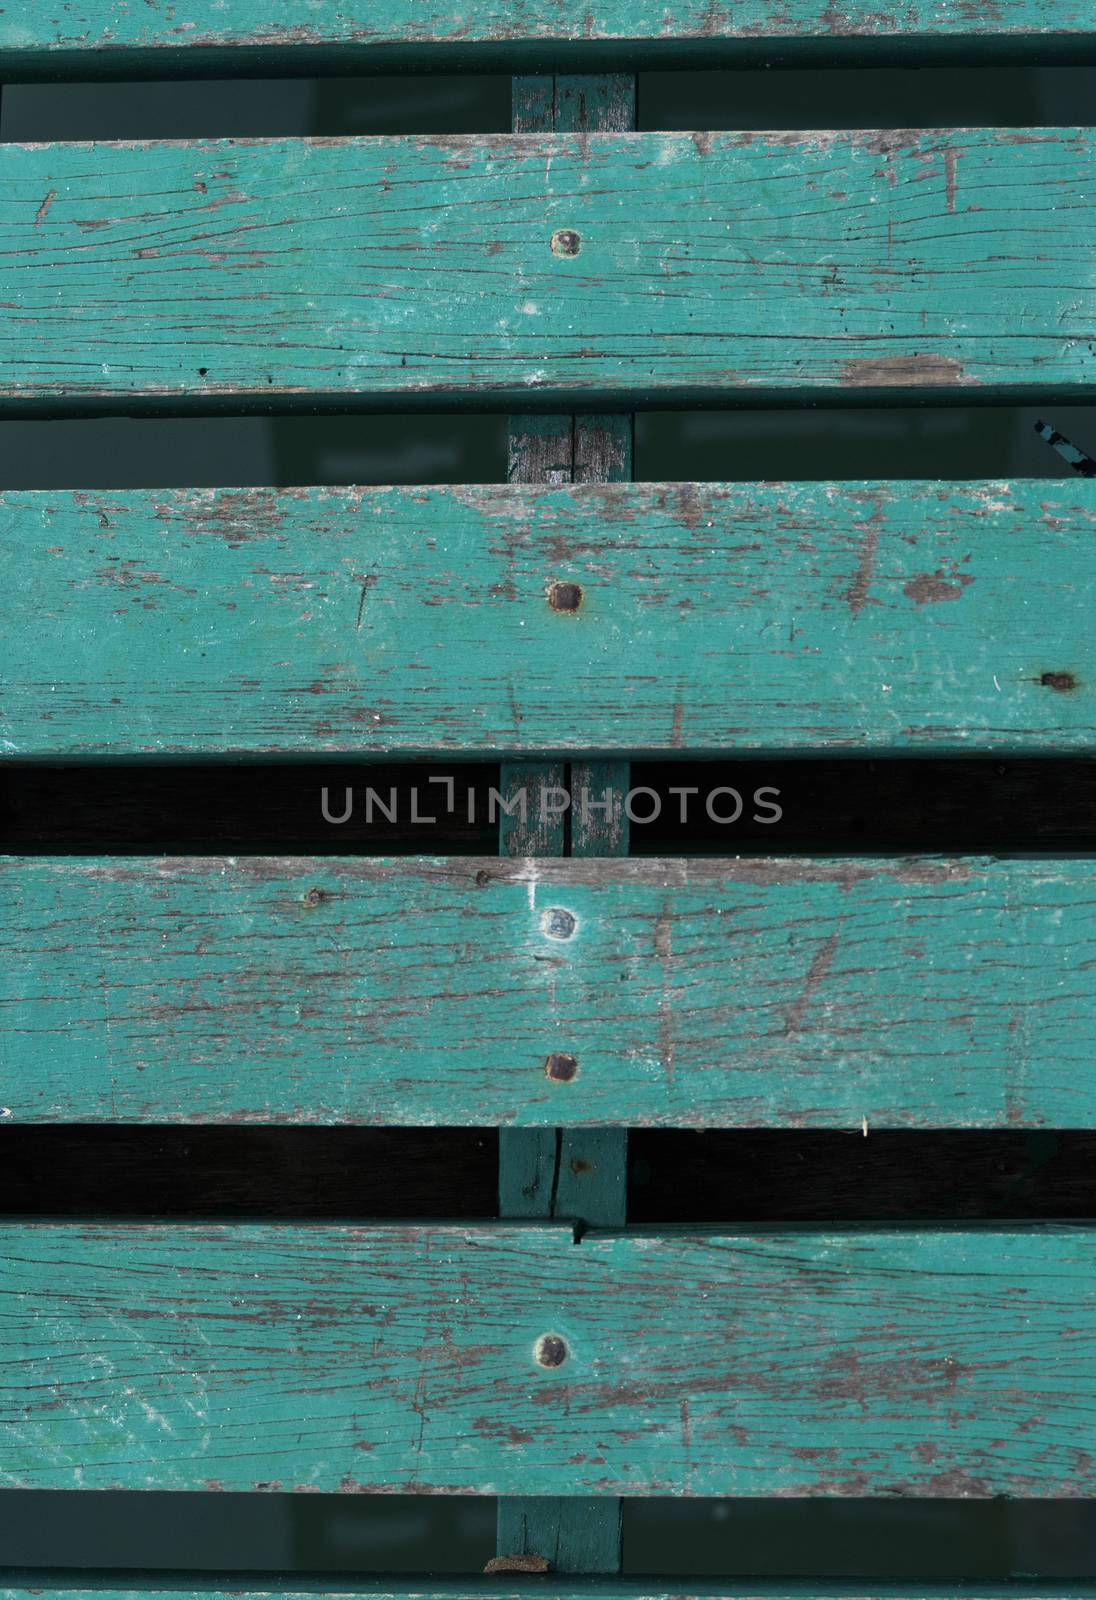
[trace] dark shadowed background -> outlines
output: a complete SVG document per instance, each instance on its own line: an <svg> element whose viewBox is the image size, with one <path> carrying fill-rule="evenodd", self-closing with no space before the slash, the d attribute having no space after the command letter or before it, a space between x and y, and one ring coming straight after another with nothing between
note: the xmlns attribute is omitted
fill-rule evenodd
<svg viewBox="0 0 1096 1600"><path fill-rule="evenodd" d="M494 1502L484 1499L8 1493L0 1497L0 1564L477 1571L494 1551ZM1049 1577L1096 1574L1096 1507L1086 1502L748 1502L628 1502L624 1556L630 1572L976 1577L1028 1573ZM505 417L467 414L0 423L0 488L498 481L505 476ZM637 477L649 479L1061 476L1069 471L1032 433L1036 411L988 405L648 413L637 422ZM441 77L5 87L0 114L0 139L23 140L503 131L510 126L508 77ZM640 129L1069 125L1092 123L1096 69L1080 67L765 70L640 75ZM1083 447L1096 453L1096 406L1060 406L1047 418Z"/></svg>

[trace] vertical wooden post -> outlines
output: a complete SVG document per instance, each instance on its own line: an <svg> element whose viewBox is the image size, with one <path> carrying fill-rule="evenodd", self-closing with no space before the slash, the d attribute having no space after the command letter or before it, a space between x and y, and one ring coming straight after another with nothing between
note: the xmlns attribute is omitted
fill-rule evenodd
<svg viewBox="0 0 1096 1600"><path fill-rule="evenodd" d="M620 1228L625 1222L627 1133L618 1129L504 1129L500 1133L500 1213L503 1217L570 1219L578 1224ZM504 817L500 835L501 853L562 855L567 851L580 856L628 854L628 824L623 805L629 779L628 762L578 762L571 764L514 763L503 766L502 791L512 793L524 785L532 805L524 823ZM560 1573L613 1574L621 1571L621 1502L613 1497L502 1497L499 1502L497 1548L500 1557L542 1557ZM520 415L511 418L509 474L513 482L558 483L631 480L633 473L633 419L631 415L564 415ZM514 78L512 123L516 132L627 132L635 128L636 88L632 76L546 75ZM562 816L542 819L537 801L541 784L570 791L569 831ZM575 1043L581 1071L581 1040Z"/></svg>

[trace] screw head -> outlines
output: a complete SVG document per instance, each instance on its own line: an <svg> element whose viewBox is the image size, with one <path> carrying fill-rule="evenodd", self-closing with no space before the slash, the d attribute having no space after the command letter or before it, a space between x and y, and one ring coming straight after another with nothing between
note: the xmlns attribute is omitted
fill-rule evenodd
<svg viewBox="0 0 1096 1600"><path fill-rule="evenodd" d="M537 1340L534 1351L535 1361L544 1368L553 1369L561 1367L568 1358L569 1352L566 1342L561 1335L554 1333L545 1333Z"/></svg>
<svg viewBox="0 0 1096 1600"><path fill-rule="evenodd" d="M555 230L551 236L550 245L553 253L561 257L573 257L579 254L581 247L581 239L579 234L576 230L568 228Z"/></svg>
<svg viewBox="0 0 1096 1600"><path fill-rule="evenodd" d="M570 1082L576 1077L578 1070L578 1062L572 1054L564 1052L553 1052L547 1058L545 1064L546 1075L552 1080L558 1082Z"/></svg>
<svg viewBox="0 0 1096 1600"><path fill-rule="evenodd" d="M573 914L562 908L550 908L541 915L541 929L547 937L558 940L567 940L573 935L576 925L576 920Z"/></svg>

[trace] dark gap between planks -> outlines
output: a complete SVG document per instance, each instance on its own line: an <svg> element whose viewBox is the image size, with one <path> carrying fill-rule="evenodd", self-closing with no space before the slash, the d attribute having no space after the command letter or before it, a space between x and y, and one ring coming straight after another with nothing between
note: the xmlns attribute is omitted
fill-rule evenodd
<svg viewBox="0 0 1096 1600"><path fill-rule="evenodd" d="M365 76L241 78L234 58L230 76L185 79L187 60L180 58L169 81L6 83L0 122L0 139L14 141L505 133L511 127L510 80L501 72L476 72L474 58L448 48L443 60L448 73L382 72ZM766 64L795 56L795 45L757 46L753 64L712 70L649 70L638 75L638 131L1087 125L1096 84L1092 41L1078 36L1069 43L1070 61L1036 65L1037 39L1016 41L1017 60L1010 63L901 65L872 64L870 43L841 66L816 45L816 61L804 66ZM625 64L606 46L603 70L624 71ZM717 47L708 41L696 63L710 62ZM541 46L535 70L551 70ZM110 68L94 60L85 66L90 75ZM307 72L308 56L297 54L298 71Z"/></svg>
<svg viewBox="0 0 1096 1600"><path fill-rule="evenodd" d="M497 1132L476 1128L124 1127L47 1124L4 1127L0 1179L0 1214L48 1217L79 1216L157 1219L204 1218L337 1219L400 1220L408 1218L488 1220L497 1216Z"/></svg>
<svg viewBox="0 0 1096 1600"><path fill-rule="evenodd" d="M344 410L330 415L0 420L0 489L32 490L464 483L492 483L506 480L506 415L476 412L368 413ZM736 404L724 410L648 411L636 415L636 478L641 481L702 481L1026 478L1075 479L1068 465L1034 433L1041 416L1090 453L1096 453L1096 406L1079 403L1020 406L953 404L865 406L827 396L825 405L760 408Z"/></svg>
<svg viewBox="0 0 1096 1600"><path fill-rule="evenodd" d="M953 1600L956 1584L980 1579L1000 1582L1023 1575L1027 1580L1062 1578L1090 1579L1096 1564L1096 1501L927 1500L923 1499L695 1500L624 1500L625 1573L661 1577L684 1575L720 1580L732 1591L737 1585L725 1576L805 1579L804 1594L819 1597L818 1581L867 1579L871 1596L886 1596L886 1581L917 1579L946 1583ZM1001 1600L1008 1600L1008 1587L995 1590Z"/></svg>
<svg viewBox="0 0 1096 1600"><path fill-rule="evenodd" d="M336 1572L340 1595L377 1587L385 1572L415 1576L414 1590L428 1595L432 1584L479 1574L494 1551L496 1501L488 1496L234 1494L7 1490L0 1499L0 1529L7 1581L40 1589L46 1600L51 1587L155 1591L157 1586L229 1589L240 1600L265 1600L281 1588L328 1592ZM914 1577L925 1600L954 1600L957 1583L989 1580L1000 1600L1031 1600L1033 1580L1089 1579L1060 1593L1092 1595L1091 1573L1096 1563L1096 1501L670 1499L646 1497L624 1501L624 1571L628 1578L663 1578L645 1592L658 1595L667 1576L689 1576L719 1587L690 1587L689 1594L745 1593L744 1580L805 1578L817 1600L841 1600L842 1593L908 1600L910 1591L887 1586ZM1025 1580L1011 1589L1005 1580L1022 1575ZM765 1600L766 1590L750 1589L756 1600ZM542 1592L534 1579L528 1594Z"/></svg>
<svg viewBox="0 0 1096 1600"><path fill-rule="evenodd" d="M496 855L498 831L490 812L490 791L499 785L498 764L443 761L230 763L137 761L126 765L28 763L0 762L0 850L20 853L199 854ZM1096 853L1096 760L1055 758L826 758L632 762L632 854L643 856L934 853ZM324 790L329 817L351 813L344 824L324 819ZM697 792L683 797L670 791L684 787Z"/></svg>
<svg viewBox="0 0 1096 1600"><path fill-rule="evenodd" d="M498 1135L493 1129L433 1128L12 1125L1 1131L0 1214L8 1216L166 1219L430 1220L487 1221L497 1216ZM878 1223L1086 1220L1096 1217L1096 1132L1067 1130L867 1131L742 1130L722 1131L632 1130L629 1135L629 1224L720 1226L793 1223L812 1226Z"/></svg>
<svg viewBox="0 0 1096 1600"><path fill-rule="evenodd" d="M760 1130L632 1130L629 1135L629 1224L671 1224L732 1222L828 1224L1060 1219L1089 1220L1096 1217L1096 1131L1054 1130L873 1131Z"/></svg>

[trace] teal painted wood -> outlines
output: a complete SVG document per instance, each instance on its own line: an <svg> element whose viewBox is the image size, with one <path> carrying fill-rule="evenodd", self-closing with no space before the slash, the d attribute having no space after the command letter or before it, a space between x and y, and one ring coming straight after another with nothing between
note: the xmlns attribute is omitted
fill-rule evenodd
<svg viewBox="0 0 1096 1600"><path fill-rule="evenodd" d="M371 1579L337 1571L318 1578L245 1573L148 1574L0 1569L0 1600L34 1600L41 1595L72 1600L94 1593L101 1600L142 1600L150 1594L168 1600L228 1600L252 1595L255 1600L296 1600L321 1595L337 1600L365 1597L369 1600L482 1600L485 1594L496 1600L536 1600L550 1589L552 1600L1096 1600L1096 1585L1075 1580L1047 1583L1002 1581L996 1584L835 1581L803 1579L728 1581L689 1579L668 1589L649 1579L564 1581L496 1577L489 1585L445 1578Z"/></svg>
<svg viewBox="0 0 1096 1600"><path fill-rule="evenodd" d="M8 493L0 498L5 684L0 720L0 749L30 756L438 751L589 755L626 751L1008 751L1090 753L1096 748L1096 650L1090 614L1096 579L1096 485L1079 479L993 483L480 486L406 489L182 490Z"/></svg>
<svg viewBox="0 0 1096 1600"><path fill-rule="evenodd" d="M509 857L562 855L566 828L567 767L565 762L516 761L502 763L500 769L498 811L500 854Z"/></svg>
<svg viewBox="0 0 1096 1600"><path fill-rule="evenodd" d="M627 1133L622 1129L505 1128L499 1133L499 1213L501 1217L574 1218L579 1225L622 1226L626 1217ZM499 1496L497 1507L496 1547L500 1561L547 1560L554 1572L619 1574L623 1560L622 1503L607 1497ZM516 414L509 421L508 481L529 484L557 484L631 479L633 461L633 418L629 415L564 415ZM515 78L512 85L512 125L516 133L594 133L635 129L636 83L634 76L565 76L540 74ZM587 807L544 829L543 853L585 853L593 833ZM502 765L503 785L539 787L550 780L572 790L569 766L560 771L520 762ZM500 852L512 856L522 837L502 830Z"/></svg>
<svg viewBox="0 0 1096 1600"><path fill-rule="evenodd" d="M627 1130L617 1127L505 1127L500 1128L500 1216L516 1220L572 1220L579 1228L624 1226L626 1212ZM582 1566L575 1571L607 1570Z"/></svg>
<svg viewBox="0 0 1096 1600"><path fill-rule="evenodd" d="M497 1546L501 1553L487 1569L492 1572L518 1570L532 1558L538 1565L546 1561L550 1571L566 1574L619 1574L622 1562L622 1502L606 1495L538 1496L499 1496L497 1518Z"/></svg>
<svg viewBox="0 0 1096 1600"><path fill-rule="evenodd" d="M510 1220L568 1220L579 1226L622 1226L625 1220L626 1174L619 1159L621 1130L613 1128L506 1127L499 1129L499 1215Z"/></svg>
<svg viewBox="0 0 1096 1600"><path fill-rule="evenodd" d="M1096 148L1085 129L541 135L8 146L4 152L0 229L0 297L9 313L0 347L0 398L9 409L109 409L112 404L293 406L306 397L389 406L462 402L560 410L772 397L934 395L991 398L1085 394L1095 375L1096 286L1090 285Z"/></svg>
<svg viewBox="0 0 1096 1600"><path fill-rule="evenodd" d="M631 825L628 809L631 786L631 763L624 761L578 761L571 764L568 791L572 798L572 855L583 857L629 856ZM632 804L638 803L638 796L633 796Z"/></svg>
<svg viewBox="0 0 1096 1600"><path fill-rule="evenodd" d="M621 58L673 63L692 44L684 59L711 62L774 42L867 43L969 42L988 45L1018 36L1031 42L1056 37L1075 46L1096 30L1096 16L1088 0L997 0L992 6L976 7L963 0L917 0L890 8L873 0L846 0L838 7L826 0L746 0L730 9L694 0L668 7L639 0L605 0L592 12L583 0L532 0L517 10L498 0L376 1L354 5L329 1L320 10L303 0L178 0L170 13L111 0L6 0L0 11L0 66L7 77L65 71L154 72L163 56L178 70L220 66L221 70L286 70L286 59L364 66L379 56L379 64L514 65L524 60L542 68L552 46L573 46L567 56L620 64Z"/></svg>
<svg viewBox="0 0 1096 1600"><path fill-rule="evenodd" d="M1096 868L1088 861L575 860L506 863L497 859L141 860L9 858L0 865L4 911L0 950L3 1104L17 1122L262 1122L564 1126L1096 1127ZM547 1065L553 1055L574 1057L565 1071Z"/></svg>
<svg viewBox="0 0 1096 1600"><path fill-rule="evenodd" d="M570 1228L531 1225L386 1227L47 1224L0 1224L0 1412L5 1440L0 1481L12 1487L517 1493L534 1482L557 1494L1085 1497L1096 1489L1089 1416L1096 1401L1096 1231L1085 1227L589 1234L575 1245Z"/></svg>

